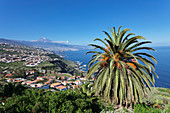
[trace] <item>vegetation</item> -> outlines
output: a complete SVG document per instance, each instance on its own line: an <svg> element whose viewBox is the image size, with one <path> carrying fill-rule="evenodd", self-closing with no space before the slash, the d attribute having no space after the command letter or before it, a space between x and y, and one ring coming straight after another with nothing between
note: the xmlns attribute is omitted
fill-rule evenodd
<svg viewBox="0 0 170 113"><path fill-rule="evenodd" d="M72 77L72 75L67 73L65 74L63 74L63 76L68 77Z"/></svg>
<svg viewBox="0 0 170 113"><path fill-rule="evenodd" d="M36 67L41 68L47 70L52 70L56 72L69 73L71 74L76 73L80 73L80 71L75 69L76 65L73 61L71 61L64 59L59 56L55 54L48 54L46 55L53 59L59 59L54 61L49 61L43 62L39 65Z"/></svg>
<svg viewBox="0 0 170 113"><path fill-rule="evenodd" d="M64 59L59 56L55 54L48 54L46 55L52 58L52 59L56 58L60 60L66 64L71 66L74 67L77 65L72 61Z"/></svg>
<svg viewBox="0 0 170 113"><path fill-rule="evenodd" d="M86 53L94 53L94 54L91 59L88 66L89 68L87 78L90 78L95 72L95 76L96 80L95 80L93 89L96 90L96 95L102 95L107 101L111 101L112 104L118 105L120 105L116 107L122 107L122 105L125 105L127 109L129 103L130 103L130 107L132 107L132 103L140 102L141 104L143 101L143 97L148 94L146 93L151 90L151 83L154 87L155 80L154 79L154 74L158 77L156 73L153 71L155 70L154 63L151 61L157 62L155 58L151 55L147 53L142 52L139 50L151 50L156 51L153 49L154 48L141 46L141 45L149 43L152 43L149 41L137 41L140 39L146 39L142 36L137 36L129 37L136 34L132 33L127 34L129 35L124 35L131 29L126 28L121 31L120 30L122 26L121 25L118 29L117 34L114 27L113 26L113 30L109 29L111 31L112 37L106 32L104 31L108 38L105 38L104 41L98 38L97 38L93 41L99 41L103 43L106 47L103 47L99 45L93 44L89 44L95 48L93 49L99 49L104 52L94 51L90 51ZM147 86L149 90L147 90L146 86Z"/></svg>
<svg viewBox="0 0 170 113"><path fill-rule="evenodd" d="M48 61L44 62L42 62L42 63L38 65L38 67L42 67L49 66L53 66L53 64Z"/></svg>
<svg viewBox="0 0 170 113"><path fill-rule="evenodd" d="M80 91L78 90L72 91L74 90L68 90L64 91L54 92L49 91L40 89L25 89L22 93L22 95L13 94L12 97L5 98L4 105L0 104L0 110L3 112L26 112L24 113L31 112L59 112L57 113L66 112L70 113L73 112L81 112L96 113L100 112L103 108L103 104L99 97L95 99L90 98Z"/></svg>
<svg viewBox="0 0 170 113"><path fill-rule="evenodd" d="M22 77L22 75L25 75L22 73L24 71L28 69L29 69L29 67L23 66L23 63L25 62L12 62L10 63L0 62L0 68L2 71L0 72L7 70L9 72L18 71ZM23 70L22 71L21 73L19 71L19 70ZM21 76L19 75L16 76Z"/></svg>
<svg viewBox="0 0 170 113"><path fill-rule="evenodd" d="M16 78L22 77L20 78L26 78L26 70L22 69L15 70L15 73L13 73L13 76L11 77Z"/></svg>
<svg viewBox="0 0 170 113"><path fill-rule="evenodd" d="M161 88L155 87L157 88L152 88L152 93L151 91L148 95L148 102L152 104L156 107L158 108L165 109L165 110L170 112L170 103L169 105L170 101L170 89L165 88Z"/></svg>
<svg viewBox="0 0 170 113"><path fill-rule="evenodd" d="M12 55L15 54L20 54L15 52L10 51L0 50L0 54L5 54L3 53Z"/></svg>
<svg viewBox="0 0 170 113"><path fill-rule="evenodd" d="M52 70L56 72L69 73L71 74L76 73L80 73L80 71L75 69L76 68L72 67L72 64L66 63L62 61L64 60L55 60L57 61L52 61L44 62L44 63L39 65L38 67L39 67L46 70Z"/></svg>
<svg viewBox="0 0 170 113"><path fill-rule="evenodd" d="M1 100L0 107L0 112L52 112L70 112L68 113L75 112L90 112L99 113L97 112L105 113L106 111L121 112L129 112L131 111L122 108L120 109L114 109L112 105L113 104L107 103L109 104L103 103L102 99L93 95L94 91L90 93L91 87L90 83L84 84L82 88L73 90L62 91L56 92L52 92L47 90L39 89L28 89L25 87L19 84L14 84L10 83L4 85L0 84L0 102ZM153 90L152 94L149 94L149 96L153 97L150 102L133 105L134 112L137 113L167 113L170 111L170 107L168 103L170 102L170 100L167 99L170 97L160 97L159 93L161 93L162 92L158 90L168 90L170 89L162 88L157 88ZM167 102L162 104L162 99L165 99L169 101ZM158 99L158 103L152 99Z"/></svg>
<svg viewBox="0 0 170 113"><path fill-rule="evenodd" d="M134 112L137 113L162 113L163 110L155 108L151 108L145 104L137 104L134 108Z"/></svg>
<svg viewBox="0 0 170 113"><path fill-rule="evenodd" d="M71 61L61 58L60 56L48 51L37 48L31 47L22 46L7 44L0 44L0 52L5 59L7 61L3 62L0 62L0 69L3 71L11 72L15 71L19 69L20 70L31 70L35 69L40 71L41 73L42 69L45 69L45 71L43 70L44 73L46 70L55 71L53 72L58 72L67 73L67 72L71 74L76 73L80 73L80 71L76 69L75 70L76 64L72 61ZM28 54L42 56L43 56L42 60L46 62L42 62L37 66L33 67L25 66L26 64L33 63L32 61L30 62L26 62L28 61L23 60L23 58L27 58L31 57L26 55ZM14 60L18 59L18 61L8 63L7 62L9 60ZM44 59L43 59L45 55L48 59L47 61ZM55 73L51 73L49 74L53 74ZM14 53L14 57L13 55Z"/></svg>
<svg viewBox="0 0 170 113"><path fill-rule="evenodd" d="M8 66L9 67L13 67L14 69L15 66L20 67L22 67L24 62L14 62L8 63L0 62L0 67L4 67Z"/></svg>
<svg viewBox="0 0 170 113"><path fill-rule="evenodd" d="M145 101L142 103L137 103L135 106L133 103L133 112L136 113L168 113L170 112L170 95L168 91L169 89L170 91L170 89L164 88L159 88L155 87L157 88L152 87L152 92L148 93L148 97L143 99ZM105 106L105 110L103 110L103 112L107 111L122 112L132 112L131 110L123 108L115 109L114 109L112 104L111 103L107 103ZM165 97L164 94L169 95L169 96Z"/></svg>
<svg viewBox="0 0 170 113"><path fill-rule="evenodd" d="M81 91L85 94L90 97L93 97L95 93L95 91L92 91L93 84L87 83L83 84L83 85L81 89Z"/></svg>
<svg viewBox="0 0 170 113"><path fill-rule="evenodd" d="M18 83L9 83L7 84L2 84L4 85L0 84L0 97L10 97L14 94L17 95L21 95L24 90L27 88Z"/></svg>

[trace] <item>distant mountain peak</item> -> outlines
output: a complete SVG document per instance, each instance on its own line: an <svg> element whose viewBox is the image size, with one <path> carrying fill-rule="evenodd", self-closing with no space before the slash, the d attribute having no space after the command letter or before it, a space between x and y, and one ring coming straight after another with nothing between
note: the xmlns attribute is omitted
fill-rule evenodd
<svg viewBox="0 0 170 113"><path fill-rule="evenodd" d="M41 38L37 40L33 40L30 42L52 42L52 41L44 37Z"/></svg>
<svg viewBox="0 0 170 113"><path fill-rule="evenodd" d="M53 41L48 39L44 37L37 40L33 40L30 42L43 42L56 43L64 43L62 44L66 43L65 44L69 43L69 41Z"/></svg>
<svg viewBox="0 0 170 113"><path fill-rule="evenodd" d="M52 41L44 37L39 39L35 42L52 42Z"/></svg>

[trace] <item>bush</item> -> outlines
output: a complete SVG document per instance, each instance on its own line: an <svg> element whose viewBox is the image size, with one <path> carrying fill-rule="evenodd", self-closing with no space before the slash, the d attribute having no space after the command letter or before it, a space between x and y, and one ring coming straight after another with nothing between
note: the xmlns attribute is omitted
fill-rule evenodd
<svg viewBox="0 0 170 113"><path fill-rule="evenodd" d="M92 112L100 112L103 108L103 104L99 99L97 100L95 99L94 101L93 99L88 97L84 94L83 94L79 91L68 90L64 91L56 92L47 91L40 89L26 89L22 95L19 95L13 94L13 96L6 99L5 104L2 108L4 112L59 112L57 113L64 112Z"/></svg>
<svg viewBox="0 0 170 113"><path fill-rule="evenodd" d="M22 95L22 92L27 88L19 83L9 83L7 84L1 85L0 93L1 91L0 95L1 94L0 96L3 97L11 97L13 94Z"/></svg>
<svg viewBox="0 0 170 113"><path fill-rule="evenodd" d="M134 108L134 112L137 113L161 113L161 110L156 108L151 108L144 104L136 104L136 106Z"/></svg>

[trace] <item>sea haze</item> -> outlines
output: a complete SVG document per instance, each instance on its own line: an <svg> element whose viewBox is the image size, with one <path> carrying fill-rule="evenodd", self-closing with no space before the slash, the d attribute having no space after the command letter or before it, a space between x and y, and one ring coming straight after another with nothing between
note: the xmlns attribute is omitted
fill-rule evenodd
<svg viewBox="0 0 170 113"><path fill-rule="evenodd" d="M156 84L155 82L156 87L161 87L170 88L170 47L154 47L155 50L156 48L156 52L154 51L148 51L148 53L154 56L157 60L157 64L155 65L156 69L156 71L154 71L158 74L159 78L158 80L155 76ZM71 60L74 61L78 61L82 62L82 65L84 65L88 63L92 55L93 54L89 54L85 55L86 52L90 50L82 50L80 51L67 51L63 53L65 59Z"/></svg>

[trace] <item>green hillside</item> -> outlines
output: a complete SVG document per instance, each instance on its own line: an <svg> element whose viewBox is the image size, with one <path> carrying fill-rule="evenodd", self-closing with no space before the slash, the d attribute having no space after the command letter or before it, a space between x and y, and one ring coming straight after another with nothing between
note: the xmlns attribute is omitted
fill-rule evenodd
<svg viewBox="0 0 170 113"><path fill-rule="evenodd" d="M19 70L24 69L22 70L37 69L41 71L44 70L45 70L46 74L48 69L49 74L53 74L59 72L63 73L78 74L80 73L80 70L76 69L77 65L72 61L67 60L49 51L44 50L40 48L31 47L23 46L8 44L0 44L0 67L1 71L11 72L15 71L19 69Z"/></svg>

